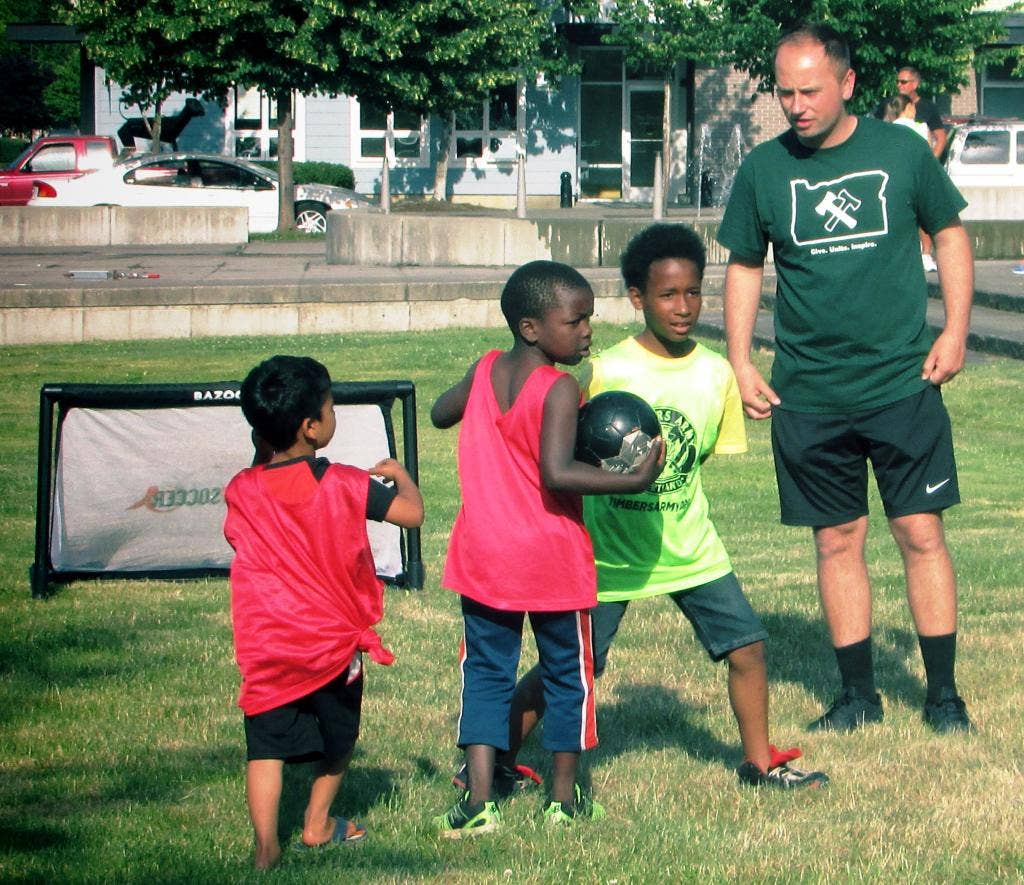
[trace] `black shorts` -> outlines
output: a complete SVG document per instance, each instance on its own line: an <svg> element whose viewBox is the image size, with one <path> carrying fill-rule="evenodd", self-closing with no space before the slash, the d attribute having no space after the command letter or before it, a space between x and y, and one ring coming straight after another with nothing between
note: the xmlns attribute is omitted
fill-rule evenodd
<svg viewBox="0 0 1024 885"><path fill-rule="evenodd" d="M874 410L852 414L799 413L775 408L772 417L772 443L780 500L781 520L784 524L816 527L844 524L868 514L867 461L871 463L887 518L944 510L960 501L950 422L939 388L931 385L919 393Z"/></svg>
<svg viewBox="0 0 1024 885"><path fill-rule="evenodd" d="M359 733L363 680L362 673L349 685L347 669L336 679L304 697L256 715L244 717L247 752L247 760L279 759L288 762L305 762L320 759L331 761L344 757L354 749Z"/></svg>

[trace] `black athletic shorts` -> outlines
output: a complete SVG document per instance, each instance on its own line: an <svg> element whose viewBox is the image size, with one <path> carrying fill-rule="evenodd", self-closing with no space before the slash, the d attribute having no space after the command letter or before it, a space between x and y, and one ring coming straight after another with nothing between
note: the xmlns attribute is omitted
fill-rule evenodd
<svg viewBox="0 0 1024 885"><path fill-rule="evenodd" d="M359 734L363 680L362 673L349 684L347 670L334 680L306 696L259 714L244 717L248 761L278 758L287 762L304 762L322 759L331 761L344 757L354 748Z"/></svg>
<svg viewBox="0 0 1024 885"><path fill-rule="evenodd" d="M817 527L843 524L868 514L867 464L870 460L886 515L890 518L942 510L960 502L950 422L939 388L931 385L919 393L873 410L852 414L801 413L775 408L772 415L772 445L780 498L781 520L784 524Z"/></svg>

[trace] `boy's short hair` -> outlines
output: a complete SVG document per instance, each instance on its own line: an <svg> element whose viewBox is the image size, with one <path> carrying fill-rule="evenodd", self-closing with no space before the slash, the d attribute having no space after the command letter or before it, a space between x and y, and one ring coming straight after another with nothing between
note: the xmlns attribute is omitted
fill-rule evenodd
<svg viewBox="0 0 1024 885"><path fill-rule="evenodd" d="M590 290L590 284L578 271L566 264L545 260L537 260L523 265L513 272L503 289L501 296L501 310L513 334L519 336L519 322L526 317L539 318L556 304L558 288L579 288Z"/></svg>
<svg viewBox="0 0 1024 885"><path fill-rule="evenodd" d="M327 369L319 362L309 357L277 355L262 362L250 371L241 385L240 401L243 414L258 436L278 451L289 448L295 441L303 419L319 419L324 402L331 390L331 380Z"/></svg>
<svg viewBox="0 0 1024 885"><path fill-rule="evenodd" d="M699 235L687 225L660 223L645 228L633 237L620 257L620 267L626 286L642 292L646 286L651 264L662 259L691 260L696 266L699 274L703 277L706 261L705 247Z"/></svg>

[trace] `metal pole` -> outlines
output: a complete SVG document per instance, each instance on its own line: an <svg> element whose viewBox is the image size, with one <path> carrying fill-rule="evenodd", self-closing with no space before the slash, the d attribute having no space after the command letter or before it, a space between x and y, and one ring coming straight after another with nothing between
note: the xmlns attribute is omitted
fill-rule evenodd
<svg viewBox="0 0 1024 885"><path fill-rule="evenodd" d="M389 169L389 161L386 154L383 161L381 182L380 207L385 214L390 214L391 210L391 199Z"/></svg>
<svg viewBox="0 0 1024 885"><path fill-rule="evenodd" d="M662 220L664 216L664 192L662 166L662 155L660 151L655 154L654 167L653 210L653 220L658 221Z"/></svg>
<svg viewBox="0 0 1024 885"><path fill-rule="evenodd" d="M516 217L520 219L526 219L526 213L527 199L526 192L525 159L525 154L521 153L517 155L517 196Z"/></svg>

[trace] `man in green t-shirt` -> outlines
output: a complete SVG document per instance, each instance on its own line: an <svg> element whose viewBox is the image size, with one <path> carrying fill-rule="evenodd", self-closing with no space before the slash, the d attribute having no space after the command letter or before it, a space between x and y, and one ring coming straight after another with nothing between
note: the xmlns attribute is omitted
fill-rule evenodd
<svg viewBox="0 0 1024 885"><path fill-rule="evenodd" d="M966 205L921 138L905 129L846 112L856 82L845 40L828 25L803 25L780 38L775 55L776 92L791 129L754 149L740 167L717 238L730 252L725 289L725 316L729 355L747 416L772 419L772 438L783 523L812 527L817 551L818 586L842 681L841 695L810 728L846 731L883 718L881 700L875 688L871 641L871 593L864 553L867 530L867 461L871 462L891 530L903 557L909 600L927 673L924 720L939 733L972 729L954 680L957 612L955 575L944 538L942 510L960 502L950 427L939 389L963 367L973 286L972 250L958 214ZM776 350L769 386L752 363L750 351L768 245L773 248L778 284L775 312ZM935 339L926 322L927 288L919 256L918 226L934 237L946 317L945 329Z"/></svg>

